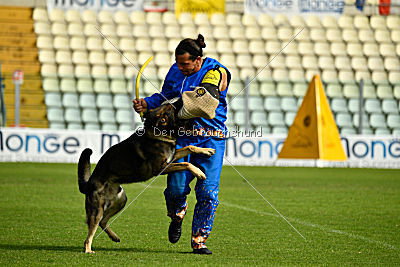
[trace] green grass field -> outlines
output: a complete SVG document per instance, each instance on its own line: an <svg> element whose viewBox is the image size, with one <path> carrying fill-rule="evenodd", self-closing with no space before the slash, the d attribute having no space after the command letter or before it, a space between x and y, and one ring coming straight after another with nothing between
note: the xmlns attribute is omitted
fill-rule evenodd
<svg viewBox="0 0 400 267"><path fill-rule="evenodd" d="M190 231L195 198L193 191L188 198L189 208L183 226L182 239L176 244L169 244L167 234L169 219L166 215L163 194L167 176L160 176L111 226L121 239L121 243L114 243L103 233L93 242L94 255L83 254L83 243L87 233L84 210L84 196L78 192L75 164L0 163L1 234L0 239L0 266L19 265L153 265L157 264L218 265L400 265L400 170L245 167L236 167L305 237L306 241L299 235L229 166L224 167L220 187L220 204L218 208L213 231L207 243L214 255L208 256L191 254L190 241ZM124 185L130 203L145 187L147 183Z"/></svg>

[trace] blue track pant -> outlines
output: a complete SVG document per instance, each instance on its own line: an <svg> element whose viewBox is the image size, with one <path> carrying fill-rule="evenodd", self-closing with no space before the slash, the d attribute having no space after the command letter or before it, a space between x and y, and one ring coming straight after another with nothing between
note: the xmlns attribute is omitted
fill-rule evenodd
<svg viewBox="0 0 400 267"><path fill-rule="evenodd" d="M212 229L216 209L219 203L218 198L220 176L221 172L225 147L225 140L221 139L197 137L186 137L177 139L177 149L190 145L207 148L213 148L217 151L213 156L209 157L203 155L193 154L176 161L179 162L189 162L202 170L206 176L206 180L197 180L195 188L197 202L195 207L192 228L192 248L201 248L206 247L205 243ZM167 206L168 214L172 219L181 220L184 218L187 208L186 197L191 191L189 184L194 178L193 174L188 171L182 171L169 174L167 180L167 187L164 193Z"/></svg>

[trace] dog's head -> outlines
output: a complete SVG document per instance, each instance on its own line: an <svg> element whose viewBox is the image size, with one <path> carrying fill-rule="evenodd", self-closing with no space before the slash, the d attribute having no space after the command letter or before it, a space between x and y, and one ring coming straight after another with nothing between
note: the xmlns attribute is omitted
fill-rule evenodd
<svg viewBox="0 0 400 267"><path fill-rule="evenodd" d="M178 124L174 106L168 103L166 103L154 109L152 109L145 113L144 117L145 119L144 123L145 129L151 129L156 128L161 131L164 130L170 131L171 130L176 130Z"/></svg>

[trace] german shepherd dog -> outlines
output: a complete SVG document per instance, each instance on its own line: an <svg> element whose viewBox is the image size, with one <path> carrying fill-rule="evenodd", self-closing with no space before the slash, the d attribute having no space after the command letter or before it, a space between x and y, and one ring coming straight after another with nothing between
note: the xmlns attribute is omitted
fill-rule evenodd
<svg viewBox="0 0 400 267"><path fill-rule="evenodd" d="M91 149L87 148L81 153L78 165L78 183L80 192L86 195L85 201L86 219L88 226L88 235L84 243L85 253L95 253L91 248L94 235L99 225L108 235L113 242L120 242L119 238L107 225L109 219L120 211L126 204L127 198L121 184L145 181L157 175L178 171L189 170L197 179L206 179L205 175L200 169L188 162L174 163L175 160L182 158L192 153L198 153L211 156L215 153L215 149L190 146L175 150L175 146L179 124L174 107L170 104L164 104L157 108L149 111L145 115L144 131L137 131L125 140L109 148L101 158L91 175L90 161ZM168 134L160 136L154 133L155 128Z"/></svg>

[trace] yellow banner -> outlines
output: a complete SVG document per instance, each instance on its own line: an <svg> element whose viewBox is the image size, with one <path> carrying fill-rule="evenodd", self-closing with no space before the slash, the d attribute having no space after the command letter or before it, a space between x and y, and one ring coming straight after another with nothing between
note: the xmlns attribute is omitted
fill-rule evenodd
<svg viewBox="0 0 400 267"><path fill-rule="evenodd" d="M289 132L278 158L301 159L317 159L339 161L346 161L347 157L344 152L341 142L339 133L319 76L315 75L309 85L308 90L299 109L292 125L289 130Z"/></svg>
<svg viewBox="0 0 400 267"><path fill-rule="evenodd" d="M176 0L175 3L175 12L177 17L179 17L181 13L185 12L194 14L199 13L207 13L210 15L213 13L225 13L225 0Z"/></svg>

